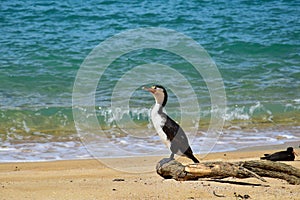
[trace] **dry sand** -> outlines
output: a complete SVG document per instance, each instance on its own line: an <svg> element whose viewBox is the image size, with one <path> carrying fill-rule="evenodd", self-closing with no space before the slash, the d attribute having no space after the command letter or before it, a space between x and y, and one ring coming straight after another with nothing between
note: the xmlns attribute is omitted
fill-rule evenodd
<svg viewBox="0 0 300 200"><path fill-rule="evenodd" d="M266 178L267 183L263 183L258 180L252 178L242 179L228 178L225 180L240 181L250 183L258 183L270 185L269 187L259 186L247 186L224 183L211 182L206 180L181 182L173 180L164 180L154 172L156 164L162 157L148 157L140 158L110 159L108 168L106 160L104 164L97 160L78 160L66 161L38 162L6 163L0 164L0 199L3 200L17 199L15 200L28 199L81 199L184 199L239 199L234 195L249 195L251 199L300 199L300 185L290 185L285 181L277 179ZM257 159L266 152L274 152L283 148L273 147L273 149L265 150L250 149L236 152L216 153L209 154L201 161L216 160L232 161ZM297 156L296 161L287 163L300 169L300 158ZM115 166L120 167L124 171L118 171L110 167ZM142 173L129 173L125 171L139 171ZM179 161L190 162L182 157ZM221 195L226 197L218 197L215 195ZM299 149L296 149L299 155Z"/></svg>

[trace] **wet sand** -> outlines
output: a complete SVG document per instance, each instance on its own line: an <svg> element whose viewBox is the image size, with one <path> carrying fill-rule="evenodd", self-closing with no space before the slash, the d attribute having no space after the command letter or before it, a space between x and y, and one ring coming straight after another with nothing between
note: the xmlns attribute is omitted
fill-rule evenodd
<svg viewBox="0 0 300 200"><path fill-rule="evenodd" d="M0 200L11 200L30 199L138 199L238 199L236 195L244 196L247 195L252 199L300 199L300 185L289 185L285 180L266 178L267 183L261 182L253 178L242 179L230 178L224 180L238 181L268 185L268 187L262 186L249 186L214 182L206 180L181 182L173 180L165 180L156 174L155 169L156 163L164 157L155 156L157 157L140 157L116 159L108 159L110 167L107 166L108 161L102 162L96 159L84 160L57 161L45 162L30 162L4 163L0 164ZM260 147L231 152L212 153L201 159L202 162L216 160L230 161L251 160L257 160L265 153L271 153L285 148L281 146L275 146L266 148ZM284 162L300 169L300 158L297 156L295 162ZM122 172L112 168L115 166L122 168ZM191 162L181 157L178 161L187 162ZM298 146L294 149L300 154ZM140 173L128 173L128 172L136 171ZM198 154L198 159L202 156Z"/></svg>

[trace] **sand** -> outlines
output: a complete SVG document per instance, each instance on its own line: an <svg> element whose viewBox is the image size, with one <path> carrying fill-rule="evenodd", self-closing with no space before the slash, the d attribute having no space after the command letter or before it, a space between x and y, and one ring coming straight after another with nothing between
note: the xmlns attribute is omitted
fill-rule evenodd
<svg viewBox="0 0 300 200"><path fill-rule="evenodd" d="M59 161L43 162L32 162L4 163L0 164L0 200L11 200L32 199L96 199L242 199L235 196L239 195L243 197L248 196L252 199L300 199L300 185L289 185L285 180L266 178L267 184L253 178L242 179L230 178L224 180L239 181L250 183L259 183L269 186L249 186L214 182L206 180L180 182L173 180L165 180L158 176L154 170L157 162L164 157L156 156L154 157L144 157L109 159L103 162L96 159L84 160ZM216 160L230 161L249 160L258 160L260 156L267 152L272 152L283 149L276 147L270 148L267 150L255 149L255 148L232 152L212 153L201 159L201 161ZM294 162L285 162L300 169L300 161L298 156ZM179 160L183 162L190 162L181 157ZM127 173L134 170L139 171L139 173ZM116 167L122 169L122 171L115 170ZM224 196L219 198L215 195ZM296 149L299 155L299 149Z"/></svg>

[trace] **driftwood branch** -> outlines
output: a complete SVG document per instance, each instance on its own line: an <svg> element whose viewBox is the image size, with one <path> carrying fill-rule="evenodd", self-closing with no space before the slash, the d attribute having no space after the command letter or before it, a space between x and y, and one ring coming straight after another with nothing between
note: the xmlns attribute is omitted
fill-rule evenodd
<svg viewBox="0 0 300 200"><path fill-rule="evenodd" d="M299 185L300 183L300 169L291 166L283 163L268 161L263 161L259 160L255 161L244 161L232 163L228 162L207 162L194 164L184 165L175 160L162 159L157 165L156 169L158 174L164 178L169 179L173 179L182 181L187 180L197 180L200 178L207 178L220 179L229 177L242 178L246 178L253 177L258 179L264 182L266 182L263 177L279 178L285 180L290 184Z"/></svg>

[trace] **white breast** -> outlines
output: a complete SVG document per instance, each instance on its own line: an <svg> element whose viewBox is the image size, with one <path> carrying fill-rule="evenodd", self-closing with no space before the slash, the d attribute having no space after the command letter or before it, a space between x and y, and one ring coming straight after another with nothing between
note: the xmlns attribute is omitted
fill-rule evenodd
<svg viewBox="0 0 300 200"><path fill-rule="evenodd" d="M166 121L166 118L162 117L158 112L159 108L160 110L161 105L157 104L155 104L151 111L151 119L154 127L156 131L160 137L163 142L170 148L170 141L168 140L166 135L162 129Z"/></svg>

